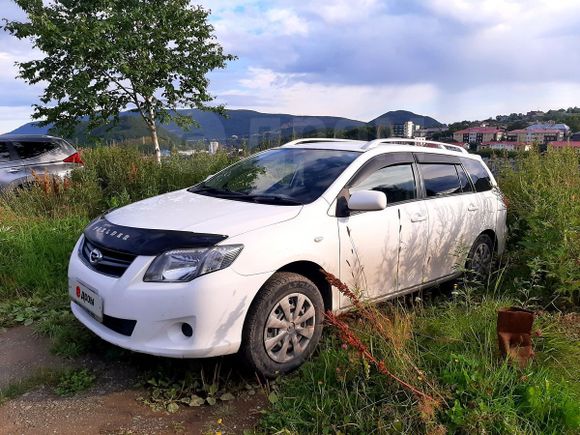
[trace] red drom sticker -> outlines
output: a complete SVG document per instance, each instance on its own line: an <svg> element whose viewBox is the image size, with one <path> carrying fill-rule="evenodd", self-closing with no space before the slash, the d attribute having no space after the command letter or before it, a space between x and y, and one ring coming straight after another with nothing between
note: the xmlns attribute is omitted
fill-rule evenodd
<svg viewBox="0 0 580 435"><path fill-rule="evenodd" d="M79 297L80 297L81 293L81 290L79 286L77 286L76 289L76 296Z"/></svg>

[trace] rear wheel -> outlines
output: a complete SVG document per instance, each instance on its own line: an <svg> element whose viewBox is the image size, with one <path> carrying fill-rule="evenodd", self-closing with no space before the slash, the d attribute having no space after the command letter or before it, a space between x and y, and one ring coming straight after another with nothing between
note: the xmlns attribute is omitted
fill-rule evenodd
<svg viewBox="0 0 580 435"><path fill-rule="evenodd" d="M481 234L475 241L468 256L466 267L470 278L483 284L487 280L491 273L491 269L493 265L493 254L494 252L492 239L486 234Z"/></svg>
<svg viewBox="0 0 580 435"><path fill-rule="evenodd" d="M272 378L289 372L300 366L313 352L320 339L324 312L322 296L313 282L301 275L290 272L281 272L275 274L264 286L253 303L247 318L243 336L242 355L249 366L263 377Z"/></svg>

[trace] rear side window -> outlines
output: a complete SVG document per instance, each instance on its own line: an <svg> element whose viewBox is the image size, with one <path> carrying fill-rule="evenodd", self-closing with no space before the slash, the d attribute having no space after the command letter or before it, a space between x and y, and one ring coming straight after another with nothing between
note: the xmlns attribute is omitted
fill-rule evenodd
<svg viewBox="0 0 580 435"><path fill-rule="evenodd" d="M436 197L460 193L462 190L457 172L454 164L421 164L419 165L423 178L427 197Z"/></svg>
<svg viewBox="0 0 580 435"><path fill-rule="evenodd" d="M13 142L13 146L17 154L20 159L27 159L36 157L42 154L53 150L58 146L56 143L50 142L41 142L23 141L21 142Z"/></svg>
<svg viewBox="0 0 580 435"><path fill-rule="evenodd" d="M5 161L10 160L10 152L9 154L8 144L5 142L0 142L0 161Z"/></svg>
<svg viewBox="0 0 580 435"><path fill-rule="evenodd" d="M462 162L469 174L471 178L477 192L488 191L492 189L491 180L488 171L484 167L482 163L478 161L470 159L462 159Z"/></svg>
<svg viewBox="0 0 580 435"><path fill-rule="evenodd" d="M350 188L351 193L355 191L366 190L372 190L384 192L387 197L387 204L391 204L404 201L411 200L416 198L416 184L411 164L401 164L382 168L376 171Z"/></svg>
<svg viewBox="0 0 580 435"><path fill-rule="evenodd" d="M462 166L458 165L456 165L456 169L458 173L462 192L473 192L473 188L465 171Z"/></svg>

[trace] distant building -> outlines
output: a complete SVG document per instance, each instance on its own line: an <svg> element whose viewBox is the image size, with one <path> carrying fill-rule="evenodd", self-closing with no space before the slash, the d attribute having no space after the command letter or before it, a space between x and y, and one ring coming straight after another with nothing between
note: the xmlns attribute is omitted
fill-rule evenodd
<svg viewBox="0 0 580 435"><path fill-rule="evenodd" d="M531 131L549 131L553 130L560 131L563 136L568 136L570 132L570 128L568 125L561 123L547 122L539 123L533 124L527 127L526 130Z"/></svg>
<svg viewBox="0 0 580 435"><path fill-rule="evenodd" d="M216 154L219 148L219 142L215 141L211 141L209 144L209 153L213 155L214 154Z"/></svg>
<svg viewBox="0 0 580 435"><path fill-rule="evenodd" d="M529 151L531 147L530 144L520 142L516 142L504 140L499 141L495 141L483 142L478 145L479 150L480 149L505 150L506 151Z"/></svg>
<svg viewBox="0 0 580 435"><path fill-rule="evenodd" d="M552 141L562 141L565 135L562 129L546 129L532 128L529 127L525 129L513 130L506 133L506 140L511 142L534 143L540 143L545 144Z"/></svg>
<svg viewBox="0 0 580 435"><path fill-rule="evenodd" d="M496 127L472 127L466 129L460 130L453 133L454 141L461 143L476 144L480 144L485 142L489 142L502 140L504 131Z"/></svg>
<svg viewBox="0 0 580 435"><path fill-rule="evenodd" d="M420 130L421 126L410 121L407 121L401 124L394 124L392 127L392 134L394 137L411 138L415 137L416 133Z"/></svg>

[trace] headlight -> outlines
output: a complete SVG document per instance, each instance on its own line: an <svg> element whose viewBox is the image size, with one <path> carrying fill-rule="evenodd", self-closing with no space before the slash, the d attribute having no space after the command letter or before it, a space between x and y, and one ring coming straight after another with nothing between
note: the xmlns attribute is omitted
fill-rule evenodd
<svg viewBox="0 0 580 435"><path fill-rule="evenodd" d="M224 246L217 246L210 248L188 249L184 249L169 251L157 257L151 264L144 277L144 281L149 282L185 282L190 281L196 277L229 267L243 249L243 245L226 245Z"/></svg>

